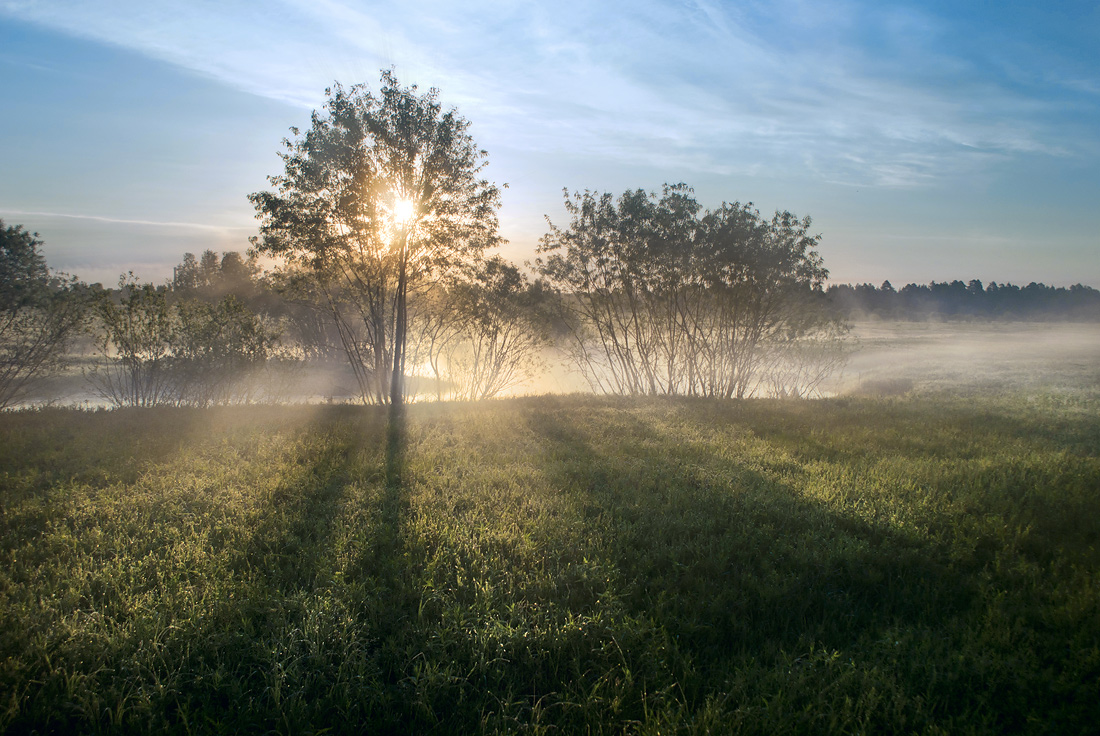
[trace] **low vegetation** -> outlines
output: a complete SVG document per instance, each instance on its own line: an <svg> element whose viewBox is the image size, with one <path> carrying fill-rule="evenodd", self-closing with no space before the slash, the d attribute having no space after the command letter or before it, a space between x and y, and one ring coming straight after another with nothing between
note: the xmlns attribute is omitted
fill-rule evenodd
<svg viewBox="0 0 1100 736"><path fill-rule="evenodd" d="M0 414L0 729L7 732L146 731L533 733L1085 733L1100 720L1100 399L1095 392L831 399L817 402L563 397L410 406L405 433L387 435L383 407L169 407L92 412L52 409Z"/></svg>

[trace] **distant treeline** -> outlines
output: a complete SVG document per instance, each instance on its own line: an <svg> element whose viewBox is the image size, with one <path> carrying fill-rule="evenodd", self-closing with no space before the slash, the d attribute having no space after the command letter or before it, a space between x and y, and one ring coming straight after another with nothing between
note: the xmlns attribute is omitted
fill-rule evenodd
<svg viewBox="0 0 1100 736"><path fill-rule="evenodd" d="M853 285L846 284L830 285L827 290L828 297L839 310L851 318L870 316L886 319L912 320L941 319L1065 320L1078 321L1100 321L1100 290L1080 284L1066 287L1055 287L1033 282L1021 287L1010 283L1000 284L994 282L984 285L979 279L969 281L933 282L926 285L910 283L897 290L886 280L879 288L869 283Z"/></svg>

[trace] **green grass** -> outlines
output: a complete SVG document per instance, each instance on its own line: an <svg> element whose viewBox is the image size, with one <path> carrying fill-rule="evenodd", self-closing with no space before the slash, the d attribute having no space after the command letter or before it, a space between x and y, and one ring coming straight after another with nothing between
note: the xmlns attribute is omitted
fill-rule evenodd
<svg viewBox="0 0 1100 736"><path fill-rule="evenodd" d="M560 397L411 407L404 436L387 438L384 411L345 406L86 412L56 409L0 415L0 731L25 732L546 733L1088 733L1100 720L1100 399L1085 394L727 402Z"/></svg>

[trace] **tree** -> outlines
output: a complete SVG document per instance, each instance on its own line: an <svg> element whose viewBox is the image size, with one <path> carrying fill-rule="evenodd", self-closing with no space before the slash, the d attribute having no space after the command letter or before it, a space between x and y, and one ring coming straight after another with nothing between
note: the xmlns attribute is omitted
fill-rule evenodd
<svg viewBox="0 0 1100 736"><path fill-rule="evenodd" d="M763 345L782 338L788 341L813 325L814 292L819 292L827 274L816 248L820 238L809 234L811 220L780 211L767 221L750 204L724 203L716 210L703 212L686 185L665 186L661 195L629 190L616 200L609 195L587 192L566 197L566 207L573 219L565 230L554 226L541 242L536 267L549 284L561 292L571 336L570 355L596 390L633 394L683 394L728 397L749 395L758 381Z"/></svg>
<svg viewBox="0 0 1100 736"><path fill-rule="evenodd" d="M173 334L174 324L165 289L156 289L152 283L139 283L132 273L120 279L117 292L102 292L93 304L96 345L102 360L93 367L88 376L90 382L101 396L115 406L149 406L177 403L178 389L176 378L171 369Z"/></svg>
<svg viewBox="0 0 1100 736"><path fill-rule="evenodd" d="M699 208L686 185L666 186L660 198L641 189L626 192L616 201L611 195L586 192L565 197L565 205L573 220L564 231L550 223L551 230L542 240L536 266L548 283L563 292L571 338L569 345L570 356L595 389L630 394L677 393L684 356L680 313L692 287L691 256Z"/></svg>
<svg viewBox="0 0 1100 736"><path fill-rule="evenodd" d="M120 279L118 291L101 293L94 305L96 344L101 359L89 374L89 380L103 398L115 406L197 405L249 403L257 395L257 382L275 347L276 334L265 326L262 320L231 293L216 303L193 298L171 303L166 289L139 282L131 275Z"/></svg>
<svg viewBox="0 0 1100 736"><path fill-rule="evenodd" d="M173 268L172 290L179 292L188 292L200 287L199 270L198 263L193 253L186 252L181 263Z"/></svg>
<svg viewBox="0 0 1100 736"><path fill-rule="evenodd" d="M530 284L526 276L515 266L497 256L472 266L467 278L455 281L444 296L433 301L440 314L426 315L418 334L417 347L424 353L436 376L438 396L442 397L441 378L445 375L453 397L462 400L479 400L491 398L529 378L539 363L539 352L548 343L547 320L544 311L545 294Z"/></svg>
<svg viewBox="0 0 1100 736"><path fill-rule="evenodd" d="M39 248L42 244L37 235L28 232L18 225L6 227L0 219L0 409L9 406L23 398L36 380L61 368L67 346L82 325L85 311L85 288L72 278L50 272Z"/></svg>
<svg viewBox="0 0 1100 736"><path fill-rule="evenodd" d="M469 275L457 272L448 274L445 278L434 280L429 287L420 292L413 304L410 322L408 356L415 365L426 366L434 377L436 399L442 401L445 395L453 393L452 377L448 358L456 342L460 340L468 327L466 315L459 300L455 298L459 285Z"/></svg>
<svg viewBox="0 0 1100 736"><path fill-rule="evenodd" d="M770 220L764 220L752 204L734 203L704 214L698 235L697 260L705 304L691 321L690 334L704 336L705 360L700 362L701 375L697 380L701 394L727 397L746 397L753 387L762 355L759 347L813 331L829 318L817 298L828 274L816 249L821 236L810 235L811 219L777 211Z"/></svg>
<svg viewBox="0 0 1100 736"><path fill-rule="evenodd" d="M309 274L324 299L357 378L363 401L400 405L403 400L409 295L461 262L475 259L487 248L502 242L497 233L500 189L480 177L488 158L468 133L469 123L454 110L443 111L436 88L420 94L416 85L402 88L391 71L382 71L380 92L373 94L363 85L328 88L323 112L313 112L310 129L284 141L284 173L268 178L275 190L249 195L261 220L260 237L252 241L257 252L283 258L288 266Z"/></svg>
<svg viewBox="0 0 1100 736"><path fill-rule="evenodd" d="M202 406L251 402L256 393L257 382L273 351L277 335L264 326L262 319L230 293L217 303L194 300L180 302L175 308L171 367L177 383L178 401L189 405Z"/></svg>

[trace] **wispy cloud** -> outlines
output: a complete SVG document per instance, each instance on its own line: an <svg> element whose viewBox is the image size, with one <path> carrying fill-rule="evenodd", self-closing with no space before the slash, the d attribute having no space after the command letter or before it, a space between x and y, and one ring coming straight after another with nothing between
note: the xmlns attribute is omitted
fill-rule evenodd
<svg viewBox="0 0 1100 736"><path fill-rule="evenodd" d="M197 223L120 218L106 216L25 210L0 208L0 214L7 216L46 218L59 218L69 220L79 220L116 225L127 225L185 230L205 231L224 234L228 234L254 231L255 227L226 226Z"/></svg>
<svg viewBox="0 0 1100 736"><path fill-rule="evenodd" d="M1 6L9 15L135 51L204 74L251 93L310 108L321 103L321 90L335 79L374 82L380 67L396 66L401 79L435 85L484 131L485 144L553 155L563 152L613 165L643 165L684 178L695 172L770 171L862 185L917 188L980 170L995 157L1021 154L1072 155L1078 143L1061 139L1055 118L1061 99L983 75L969 51L948 41L959 32L948 20L914 8L854 2L816 3L802 0L762 3L642 0L620 5L563 0L553 4L483 0L459 4L439 0L405 3L368 3L349 0L284 0L261 5L197 0L152 3L55 1L50 3L8 2ZM1095 80L1074 77L1055 87L1069 93L1095 94Z"/></svg>

